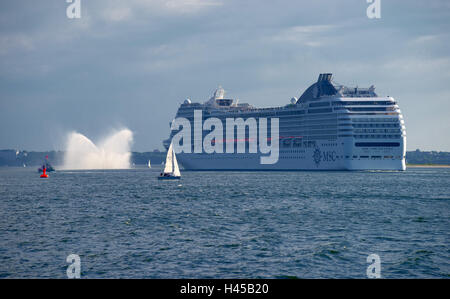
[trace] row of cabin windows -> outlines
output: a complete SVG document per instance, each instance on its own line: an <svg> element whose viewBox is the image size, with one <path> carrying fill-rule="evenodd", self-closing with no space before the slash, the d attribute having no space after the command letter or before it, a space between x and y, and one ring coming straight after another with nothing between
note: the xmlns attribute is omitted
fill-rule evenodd
<svg viewBox="0 0 450 299"><path fill-rule="evenodd" d="M369 107L365 108L359 107L354 108L348 107L337 107L339 108L334 108L335 111L340 110L357 111L395 111L395 108L393 107Z"/></svg>
<svg viewBox="0 0 450 299"><path fill-rule="evenodd" d="M390 127L399 128L400 126L397 122L396 124L388 123L371 123L369 124L353 124L353 127L358 128L376 127Z"/></svg>
<svg viewBox="0 0 450 299"><path fill-rule="evenodd" d="M401 135L395 135L382 134L378 135L354 135L354 138L361 139L400 139L401 137Z"/></svg>
<svg viewBox="0 0 450 299"><path fill-rule="evenodd" d="M400 130L398 129L354 129L354 132L357 133L400 133Z"/></svg>
<svg viewBox="0 0 450 299"><path fill-rule="evenodd" d="M398 118L352 118L351 120L354 122L389 122L398 122Z"/></svg>
<svg viewBox="0 0 450 299"><path fill-rule="evenodd" d="M397 103L393 101L335 101L331 103L333 106L352 105L394 105Z"/></svg>

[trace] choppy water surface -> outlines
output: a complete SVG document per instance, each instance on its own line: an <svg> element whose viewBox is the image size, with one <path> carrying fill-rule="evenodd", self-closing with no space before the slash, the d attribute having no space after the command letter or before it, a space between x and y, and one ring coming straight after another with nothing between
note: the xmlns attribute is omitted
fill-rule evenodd
<svg viewBox="0 0 450 299"><path fill-rule="evenodd" d="M139 169L115 171L62 171L51 173L49 179L40 179L35 169L20 169L2 168L0 174L0 278L65 278L67 266L66 257L73 252L81 257L81 276L87 278L282 278L290 277L307 278L365 278L368 264L366 259L369 254L379 254L381 261L381 276L385 278L450 278L450 169L409 169L405 172L184 172L181 181L157 181L157 170Z"/></svg>

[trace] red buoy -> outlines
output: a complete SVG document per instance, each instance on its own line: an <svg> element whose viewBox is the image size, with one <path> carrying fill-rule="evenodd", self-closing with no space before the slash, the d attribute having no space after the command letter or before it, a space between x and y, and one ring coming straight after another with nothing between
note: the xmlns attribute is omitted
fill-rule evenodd
<svg viewBox="0 0 450 299"><path fill-rule="evenodd" d="M48 178L48 174L47 176L46 171L45 165L43 168L43 174L39 177L42 178Z"/></svg>

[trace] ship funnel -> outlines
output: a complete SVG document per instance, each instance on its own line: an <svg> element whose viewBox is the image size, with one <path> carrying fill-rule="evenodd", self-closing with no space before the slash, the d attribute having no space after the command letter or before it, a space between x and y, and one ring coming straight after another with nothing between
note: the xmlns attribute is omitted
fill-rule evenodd
<svg viewBox="0 0 450 299"><path fill-rule="evenodd" d="M326 81L330 82L332 77L332 74L330 73L322 73L324 74L320 74L318 80L318 82L325 81Z"/></svg>

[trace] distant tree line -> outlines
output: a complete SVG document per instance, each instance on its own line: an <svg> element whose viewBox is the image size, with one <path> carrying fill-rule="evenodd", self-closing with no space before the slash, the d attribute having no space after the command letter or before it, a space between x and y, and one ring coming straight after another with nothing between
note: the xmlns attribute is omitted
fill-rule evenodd
<svg viewBox="0 0 450 299"><path fill-rule="evenodd" d="M13 150L0 150L0 166L20 167L27 166L40 166L45 160L46 155L50 163L55 166L62 165L64 157L64 151L33 152ZM415 151L408 151L406 154L406 160L408 164L431 164L450 165L450 152L424 151L417 150ZM165 159L166 152L155 151L151 152L132 152L131 164L140 165L146 165L150 159L152 165L161 164Z"/></svg>
<svg viewBox="0 0 450 299"><path fill-rule="evenodd" d="M54 166L62 165L64 161L64 151L33 152L13 150L0 150L0 166L18 167L29 166L33 166L33 167L42 165L48 155L48 161ZM166 152L154 151L152 152L132 152L131 163L137 165L146 165L150 159L152 165L161 164L164 160L165 162Z"/></svg>
<svg viewBox="0 0 450 299"><path fill-rule="evenodd" d="M431 164L450 165L450 152L425 151L421 151L418 149L415 151L408 151L406 155L406 160L408 164Z"/></svg>

